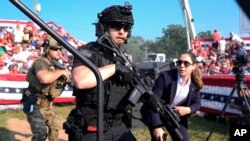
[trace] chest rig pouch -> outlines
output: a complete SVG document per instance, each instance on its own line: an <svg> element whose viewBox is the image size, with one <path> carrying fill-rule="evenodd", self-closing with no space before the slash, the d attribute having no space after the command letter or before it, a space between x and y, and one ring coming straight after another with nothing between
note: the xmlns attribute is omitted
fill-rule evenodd
<svg viewBox="0 0 250 141"><path fill-rule="evenodd" d="M129 99L129 94L127 93L131 92L129 90L129 86L127 85L119 85L119 82L112 82L112 86L111 84L109 91L108 89L106 93L107 97L107 106L106 104L107 110L118 110L120 111L129 109L130 101L129 103L128 97Z"/></svg>
<svg viewBox="0 0 250 141"><path fill-rule="evenodd" d="M123 111L131 108L130 103L128 99L130 90L130 85L126 83L121 83L120 81L120 77L117 73L110 78L109 79L104 81L104 104L105 108L104 109L105 111L110 110L114 110ZM93 63L97 65L97 67L101 67L105 66L114 62L114 57L113 53L106 49L99 46L101 45L98 44L91 45L95 46L91 48L88 50L92 52L92 54L90 58L93 62ZM87 92L92 95L92 103L96 103L97 92L96 88L94 88L91 90ZM85 96L89 94L84 94Z"/></svg>
<svg viewBox="0 0 250 141"><path fill-rule="evenodd" d="M60 96L63 91L65 86L66 86L65 80L66 80L64 76L60 76L59 78L52 83L48 85L42 89L42 93L47 97L49 97L53 99L54 98L58 96ZM48 61L50 60L45 59L50 65L49 66L49 71L54 71L58 69L64 69L60 67L59 67L52 62L52 63ZM54 59L53 61L55 61Z"/></svg>

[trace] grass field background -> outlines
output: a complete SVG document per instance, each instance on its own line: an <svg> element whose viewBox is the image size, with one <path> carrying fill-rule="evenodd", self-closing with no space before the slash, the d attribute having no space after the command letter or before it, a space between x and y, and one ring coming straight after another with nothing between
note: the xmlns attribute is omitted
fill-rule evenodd
<svg viewBox="0 0 250 141"><path fill-rule="evenodd" d="M210 141L227 141L229 140L228 131L228 125L224 123L217 123L216 124L215 119L210 119L198 117L191 117L189 120L189 129L190 141L205 141L210 132L214 126L216 127L211 137L210 136ZM0 141L9 141L9 137L8 136L10 131L7 127L7 120L11 118L17 118L21 120L26 120L26 117L22 110L3 110L1 111L0 112ZM132 130L138 141L150 141L150 136L147 128L143 127L134 127ZM55 106L55 109L58 115L59 120L65 120L68 115L70 111L74 106L73 105L69 105L65 106ZM170 141L170 139L167 140Z"/></svg>

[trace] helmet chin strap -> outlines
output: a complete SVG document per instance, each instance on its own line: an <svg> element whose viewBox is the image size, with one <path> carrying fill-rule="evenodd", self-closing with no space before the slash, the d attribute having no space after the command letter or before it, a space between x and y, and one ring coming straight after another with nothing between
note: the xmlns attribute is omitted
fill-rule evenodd
<svg viewBox="0 0 250 141"><path fill-rule="evenodd" d="M57 61L61 59L57 59L53 57L49 56L47 56L47 59L51 61L52 60L56 60Z"/></svg>
<svg viewBox="0 0 250 141"><path fill-rule="evenodd" d="M124 40L124 44L127 44L128 38L125 38Z"/></svg>
<svg viewBox="0 0 250 141"><path fill-rule="evenodd" d="M53 58L47 54L46 58L51 61Z"/></svg>

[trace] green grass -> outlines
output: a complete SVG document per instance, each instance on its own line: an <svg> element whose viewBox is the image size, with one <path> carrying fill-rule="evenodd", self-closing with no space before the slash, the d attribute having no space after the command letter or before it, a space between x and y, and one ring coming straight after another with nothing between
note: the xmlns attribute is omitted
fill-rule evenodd
<svg viewBox="0 0 250 141"><path fill-rule="evenodd" d="M213 128L215 125L216 127L213 133L209 139L209 141L227 141L229 140L228 131L228 127L226 124L220 123L216 123L214 119L208 119L196 117L193 117L189 119L189 132L190 140L193 141L205 141L210 132ZM8 134L9 130L7 128L7 120L10 118L17 118L22 120L26 120L26 117L22 110L3 110L1 111L0 112L1 117L0 120L0 141L7 141L8 139ZM150 137L149 132L147 128L133 128L132 131L135 136L138 140L139 141L150 141ZM72 108L74 108L74 105L58 105L56 106L55 107L56 112L58 115L59 119L65 120ZM170 139L167 140L170 141Z"/></svg>
<svg viewBox="0 0 250 141"><path fill-rule="evenodd" d="M210 120L198 117L193 117L189 119L189 128L188 132L189 132L190 141L205 141L213 128L214 128L215 125L215 129L209 138L209 141L228 141L229 139L228 131L228 127L226 124L222 123L216 123L216 121L214 120ZM134 135L135 135L138 140L139 141L150 141L150 136L148 130L144 128L137 128L132 130ZM171 141L169 134L168 136L168 141Z"/></svg>
<svg viewBox="0 0 250 141"><path fill-rule="evenodd" d="M214 120L210 120L202 118L197 117L193 117L189 119L189 132L190 140L193 141L205 141L208 136L213 128L214 128L214 130L209 139L211 141L227 141L229 140L228 127L226 124L220 123L216 123L216 121Z"/></svg>
<svg viewBox="0 0 250 141"><path fill-rule="evenodd" d="M137 141L150 141L149 138L150 140L150 136L149 132L147 128L133 128L132 131L134 135L137 139Z"/></svg>
<svg viewBox="0 0 250 141"><path fill-rule="evenodd" d="M69 112L76 106L74 105L68 105L63 104L55 106L55 112L57 113L58 117L62 119L66 119L69 114Z"/></svg>

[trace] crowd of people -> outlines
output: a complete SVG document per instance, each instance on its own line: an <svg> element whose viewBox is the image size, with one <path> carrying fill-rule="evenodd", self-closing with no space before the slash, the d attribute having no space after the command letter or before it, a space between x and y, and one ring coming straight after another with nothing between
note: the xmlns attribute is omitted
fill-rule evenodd
<svg viewBox="0 0 250 141"><path fill-rule="evenodd" d="M28 24L22 28L17 20L16 26L12 32L8 30L0 27L0 74L26 74L28 69L31 65L35 59L41 57L43 48L43 44L44 40L48 37L48 34L37 27L35 25L32 21L26 23ZM234 67L234 63L235 55L236 51L233 49L235 44L238 45L243 45L244 41L237 35L233 32L229 33L229 44L226 43L226 38L220 35L219 31L215 28L213 35L213 40L212 44L206 44L205 46L201 46L200 40L197 36L192 42L192 52L196 55L199 62L199 66L203 74L203 75L218 74L232 74L232 68ZM63 39L67 41L73 46L77 48L83 44L77 40L68 33L60 26L54 29ZM68 67L72 67L72 55L65 49L63 49L62 58L61 63ZM245 73L250 73L250 66L248 63L247 65Z"/></svg>
<svg viewBox="0 0 250 141"><path fill-rule="evenodd" d="M36 59L42 56L43 50L44 41L48 38L48 34L35 25L32 21L27 22L23 29L18 20L16 26L12 31L8 30L4 27L0 28L0 74L27 74L27 70ZM64 40L69 42L72 46L76 48L82 45L83 43L77 40L63 29L60 25L59 27L53 28ZM67 67L71 67L73 57L66 49L62 49L62 56L61 63Z"/></svg>
<svg viewBox="0 0 250 141"><path fill-rule="evenodd" d="M199 67L202 72L203 75L226 74L234 74L233 69L237 60L236 59L237 50L243 48L244 44L244 40L242 39L236 34L232 32L229 33L228 44L225 37L220 35L219 30L215 29L213 34L212 43L210 44L204 44L206 45L202 47L200 39L197 37L193 40L192 45L192 49L193 53L197 56L198 62ZM245 73L249 74L250 70L250 66L249 62L246 66Z"/></svg>
<svg viewBox="0 0 250 141"><path fill-rule="evenodd" d="M16 28L12 31L2 28L0 28L0 74L26 74L28 69L31 65L35 59L41 57L43 48L43 42L48 36L48 34L37 27L35 25L32 21L26 23L28 24L22 28L17 20ZM213 35L213 40L212 44L206 44L205 46L201 46L200 40L197 36L192 42L192 52L196 55L199 62L199 66L203 74L203 75L218 74L233 74L232 69L234 66L234 62L236 50L233 49L235 45L243 45L244 42L239 36L232 32L229 33L229 44L227 44L225 37L220 35L219 31L215 28ZM77 48L83 44L77 40L68 33L60 26L54 29L63 39L67 41L73 46ZM72 55L65 49L63 49L62 58L61 63L68 67L72 66ZM247 64L245 71L247 74L250 73L250 64Z"/></svg>

